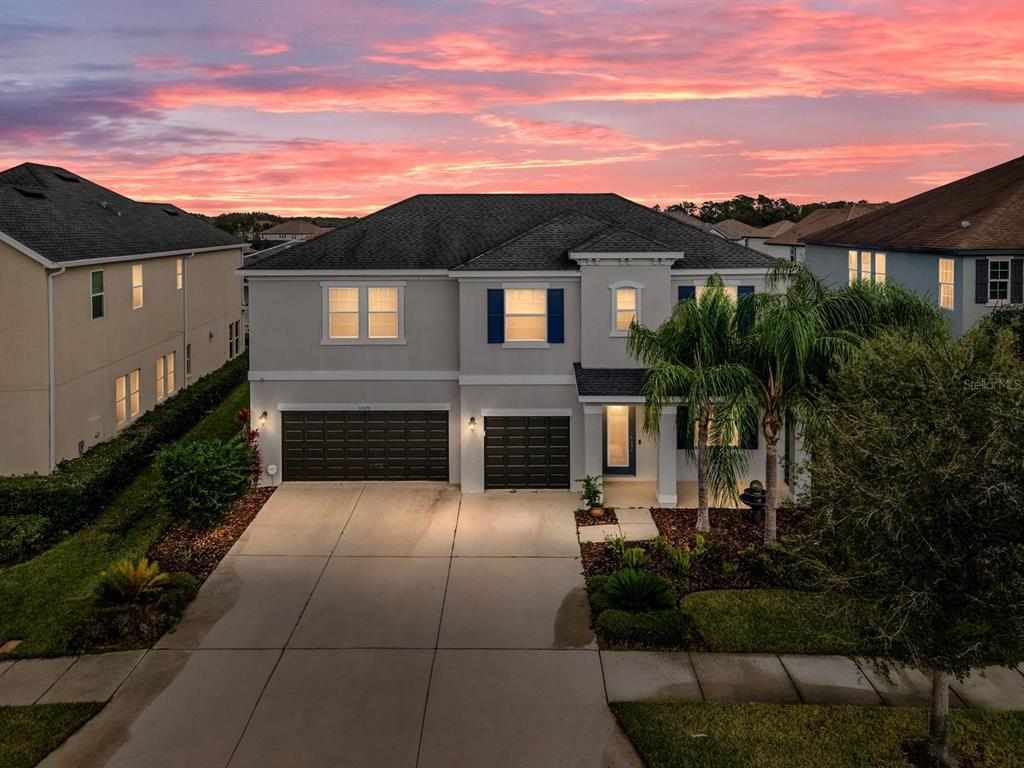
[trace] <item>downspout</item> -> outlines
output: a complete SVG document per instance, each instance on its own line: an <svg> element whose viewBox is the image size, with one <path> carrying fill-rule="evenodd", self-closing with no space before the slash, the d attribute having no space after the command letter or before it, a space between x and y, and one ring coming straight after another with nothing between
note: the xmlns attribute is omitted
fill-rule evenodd
<svg viewBox="0 0 1024 768"><path fill-rule="evenodd" d="M52 473L56 465L56 431L55 408L55 341L54 320L53 281L55 277L65 273L66 268L62 267L54 271L48 272L47 277L48 344L48 430L49 468Z"/></svg>

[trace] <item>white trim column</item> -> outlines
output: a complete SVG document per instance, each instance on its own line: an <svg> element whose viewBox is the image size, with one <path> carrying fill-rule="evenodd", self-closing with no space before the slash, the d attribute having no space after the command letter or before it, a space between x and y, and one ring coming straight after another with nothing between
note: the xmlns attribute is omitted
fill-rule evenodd
<svg viewBox="0 0 1024 768"><path fill-rule="evenodd" d="M677 502L677 405L663 405L659 421L657 476L656 486L657 502L664 505L675 506Z"/></svg>
<svg viewBox="0 0 1024 768"><path fill-rule="evenodd" d="M584 474L592 476L599 476L603 474L603 413L604 407L600 405L583 405L584 417Z"/></svg>

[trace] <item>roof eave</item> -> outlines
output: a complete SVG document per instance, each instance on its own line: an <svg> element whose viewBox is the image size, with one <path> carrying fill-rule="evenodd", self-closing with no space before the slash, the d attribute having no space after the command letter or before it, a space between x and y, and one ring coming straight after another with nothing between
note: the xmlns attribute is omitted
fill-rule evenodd
<svg viewBox="0 0 1024 768"><path fill-rule="evenodd" d="M951 255L973 256L994 255L1008 255L1024 253L1024 243L1020 247L1010 248L952 248L932 246L900 245L888 243L876 243L854 242L831 240L818 240L808 239L803 242L807 245L817 245L855 249L862 249L883 250L889 252L928 253Z"/></svg>

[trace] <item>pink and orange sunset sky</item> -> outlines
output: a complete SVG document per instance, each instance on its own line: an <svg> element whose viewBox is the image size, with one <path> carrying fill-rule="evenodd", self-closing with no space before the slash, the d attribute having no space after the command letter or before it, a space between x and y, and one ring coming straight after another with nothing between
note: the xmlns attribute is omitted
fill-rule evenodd
<svg viewBox="0 0 1024 768"><path fill-rule="evenodd" d="M797 202L830 199L896 200L1022 154L1024 143L1024 1L908 0L878 2L697 2L540 0L473 2L64 2L0 0L0 168L30 160L61 165L137 199L172 201L192 211L268 210L282 214L359 215L418 192L614 191L649 204L763 193Z"/></svg>

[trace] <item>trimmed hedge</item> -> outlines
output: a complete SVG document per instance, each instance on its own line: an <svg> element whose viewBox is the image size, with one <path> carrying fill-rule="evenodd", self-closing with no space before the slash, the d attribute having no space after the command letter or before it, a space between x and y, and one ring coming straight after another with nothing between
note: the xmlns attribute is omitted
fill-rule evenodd
<svg viewBox="0 0 1024 768"><path fill-rule="evenodd" d="M23 475L0 478L0 518L21 515L43 517L49 522L49 532L74 529L91 520L152 456L159 446L178 438L245 380L248 369L248 355L243 354L202 378L142 415L117 435L92 447L81 457L61 462L50 475Z"/></svg>

